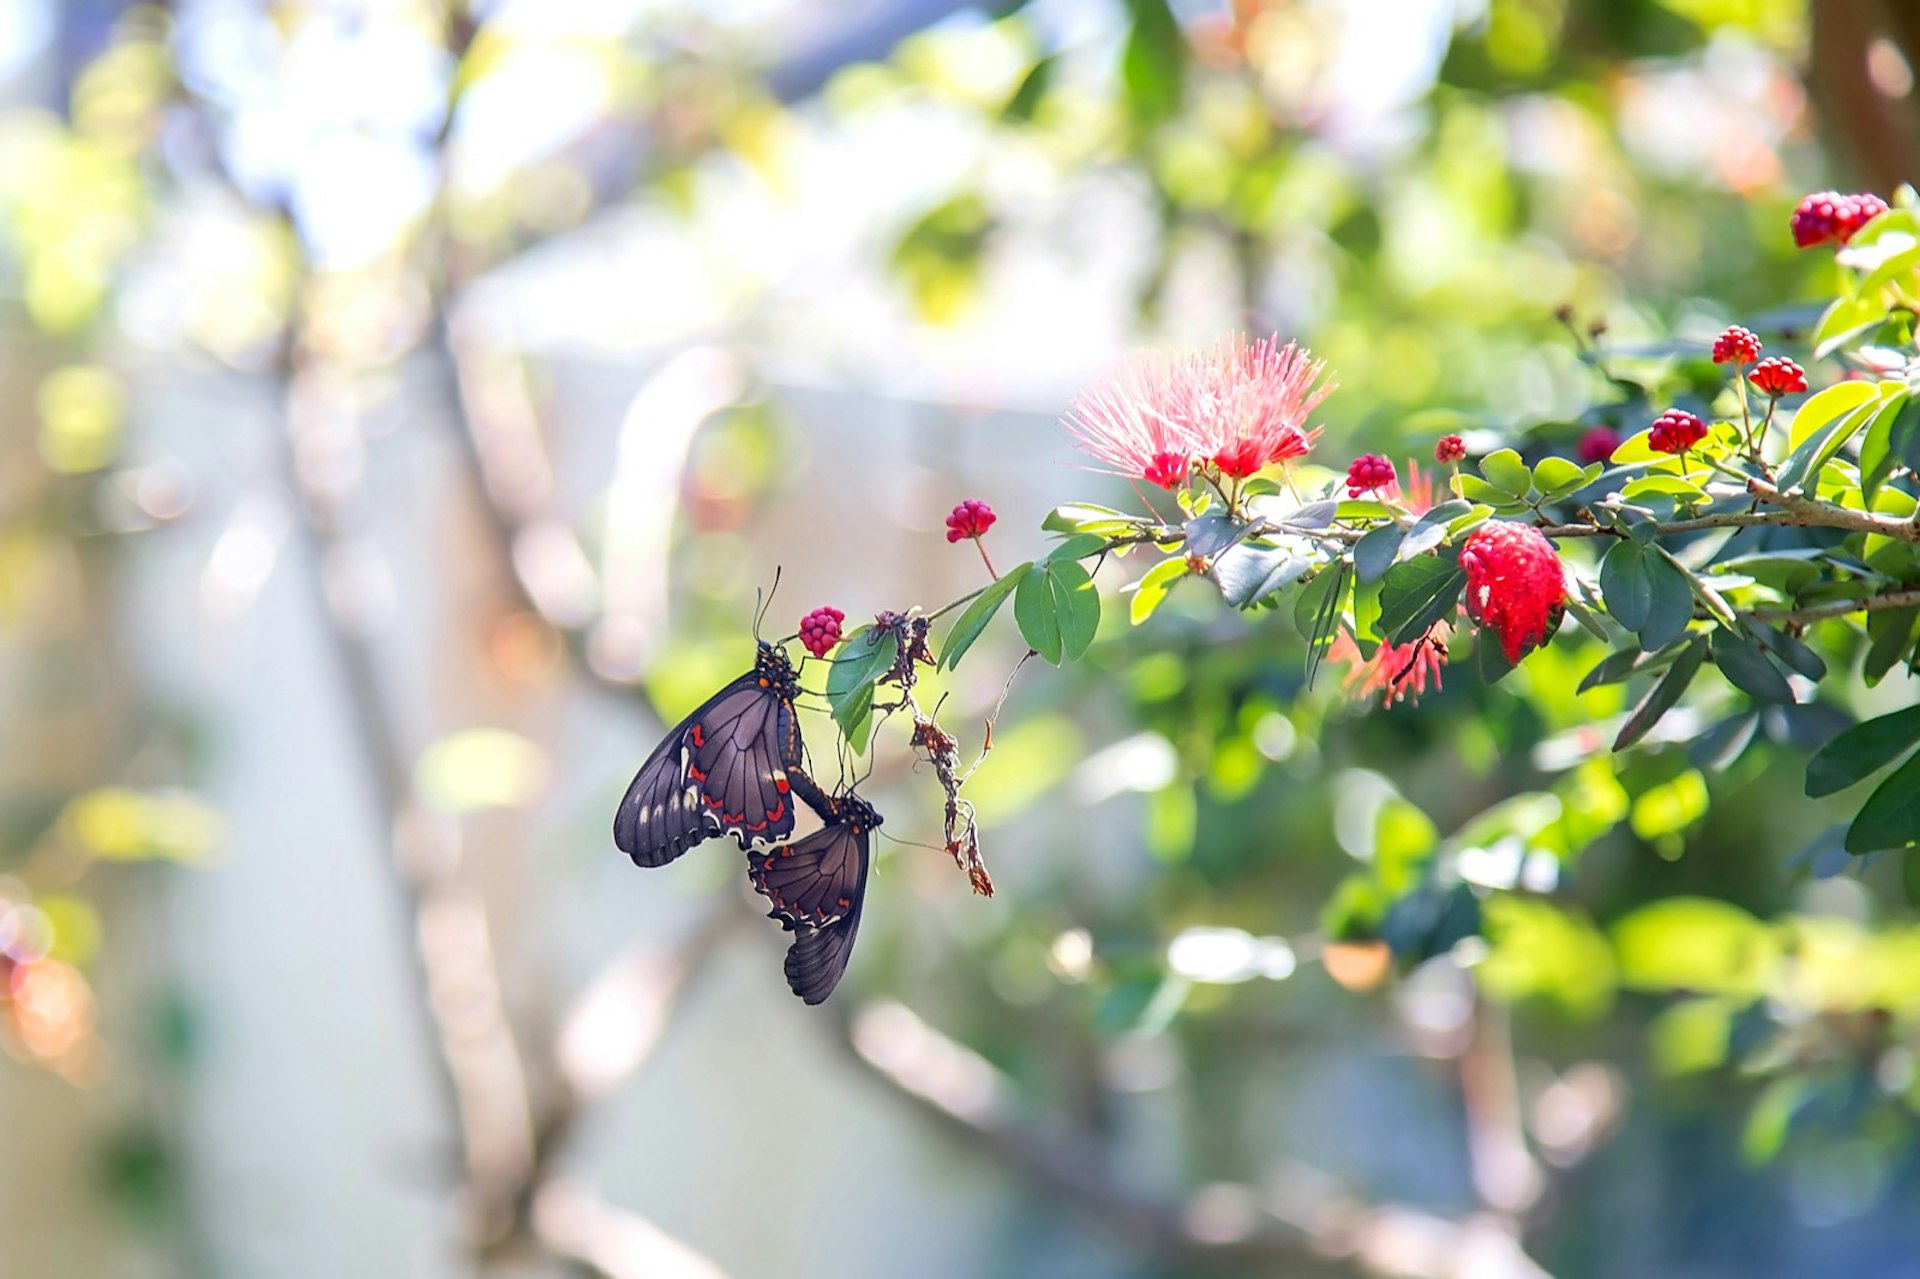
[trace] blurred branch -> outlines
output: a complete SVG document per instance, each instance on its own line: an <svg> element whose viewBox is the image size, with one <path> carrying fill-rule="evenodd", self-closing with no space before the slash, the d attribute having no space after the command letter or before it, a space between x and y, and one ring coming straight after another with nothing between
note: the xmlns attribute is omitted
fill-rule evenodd
<svg viewBox="0 0 1920 1279"><path fill-rule="evenodd" d="M571 1179L553 1178L544 1183L533 1195L531 1210L534 1235L548 1252L576 1263L597 1279L725 1279L725 1273L710 1259L640 1217L608 1203L589 1188Z"/></svg>
<svg viewBox="0 0 1920 1279"><path fill-rule="evenodd" d="M1097 1138L1055 1124L1037 1123L1014 1111L1011 1083L985 1059L923 1022L902 1004L880 1003L850 1013L838 1009L829 1024L851 1058L904 1101L989 1156L1098 1218L1105 1227L1170 1265L1203 1266L1236 1263L1283 1267L1290 1276L1352 1274L1444 1279L1549 1279L1522 1251L1513 1222L1489 1215L1454 1223L1417 1210L1364 1204L1345 1194L1326 1176L1298 1169L1265 1189L1225 1183L1204 1187L1179 1204L1165 1204L1135 1192L1114 1176L1114 1156Z"/></svg>
<svg viewBox="0 0 1920 1279"><path fill-rule="evenodd" d="M503 1230L519 1185L534 1157L533 1121L524 1072L500 990L485 906L461 876L457 826L415 804L409 759L380 678L364 581L366 557L346 532L346 509L358 494L358 433L344 382L307 356L296 321L284 342L279 368L285 414L282 455L311 549L309 579L373 785L374 805L389 842L385 863L406 913L415 981L410 983L446 1103L456 1122L473 1226L482 1239Z"/></svg>

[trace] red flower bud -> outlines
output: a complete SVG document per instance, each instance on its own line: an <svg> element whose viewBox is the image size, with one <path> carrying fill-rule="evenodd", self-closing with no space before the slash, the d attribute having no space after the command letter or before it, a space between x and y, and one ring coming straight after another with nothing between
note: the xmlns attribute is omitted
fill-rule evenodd
<svg viewBox="0 0 1920 1279"><path fill-rule="evenodd" d="M804 647L816 658L822 658L838 644L842 638L841 625L845 617L844 612L830 606L821 606L803 617L799 626L799 637Z"/></svg>
<svg viewBox="0 0 1920 1279"><path fill-rule="evenodd" d="M1347 480L1349 497L1357 497L1366 492L1384 488L1395 483L1397 478L1394 467L1388 459L1378 455L1361 455L1350 464Z"/></svg>
<svg viewBox="0 0 1920 1279"><path fill-rule="evenodd" d="M1671 454L1684 453L1702 441L1708 435L1708 426L1697 416L1679 409L1668 409L1652 423L1649 444L1656 451Z"/></svg>

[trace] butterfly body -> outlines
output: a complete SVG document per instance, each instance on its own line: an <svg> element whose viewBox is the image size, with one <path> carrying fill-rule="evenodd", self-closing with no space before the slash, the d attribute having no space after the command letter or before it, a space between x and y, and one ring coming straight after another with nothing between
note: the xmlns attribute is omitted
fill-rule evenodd
<svg viewBox="0 0 1920 1279"><path fill-rule="evenodd" d="M745 848L786 839L795 825L790 775L801 770L802 746L793 702L800 692L798 676L782 648L761 642L753 669L722 688L675 727L639 768L616 813L613 829L616 844L639 866L663 866L708 837L732 834Z"/></svg>

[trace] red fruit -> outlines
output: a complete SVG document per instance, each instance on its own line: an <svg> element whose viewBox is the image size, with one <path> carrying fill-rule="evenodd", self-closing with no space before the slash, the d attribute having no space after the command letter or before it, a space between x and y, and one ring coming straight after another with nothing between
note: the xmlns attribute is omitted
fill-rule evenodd
<svg viewBox="0 0 1920 1279"><path fill-rule="evenodd" d="M1617 432L1608 426L1593 426L1582 435L1576 446L1576 454L1580 463L1607 462L1622 443Z"/></svg>
<svg viewBox="0 0 1920 1279"><path fill-rule="evenodd" d="M1748 329L1736 325L1728 328L1715 339L1712 348L1712 359L1715 364L1732 363L1739 365L1749 364L1759 359L1762 345L1757 336Z"/></svg>
<svg viewBox="0 0 1920 1279"><path fill-rule="evenodd" d="M821 606L803 617L799 626L799 637L804 647L816 658L822 658L837 645L842 637L841 625L845 617L844 612L830 606Z"/></svg>
<svg viewBox="0 0 1920 1279"><path fill-rule="evenodd" d="M1790 227L1796 246L1805 248L1830 242L1845 244L1864 225L1887 210L1886 201L1870 193L1847 195L1827 191L1808 195L1802 200L1792 216Z"/></svg>
<svg viewBox="0 0 1920 1279"><path fill-rule="evenodd" d="M946 519L948 542L954 543L966 538L977 538L984 535L997 518L987 503L976 499L966 499L955 506Z"/></svg>
<svg viewBox="0 0 1920 1279"><path fill-rule="evenodd" d="M1679 409L1668 409L1652 423L1649 444L1656 451L1671 454L1683 454L1696 445L1708 435L1708 428L1705 422L1697 416Z"/></svg>
<svg viewBox="0 0 1920 1279"><path fill-rule="evenodd" d="M1544 642L1558 626L1567 594L1562 564L1552 543L1533 526L1511 521L1491 519L1472 532L1461 549L1460 562L1467 576L1465 603L1469 618L1498 637L1509 662L1518 662L1529 647Z"/></svg>
<svg viewBox="0 0 1920 1279"><path fill-rule="evenodd" d="M1347 482L1350 497L1357 497L1362 493L1383 488L1395 484L1397 477L1394 467L1389 460L1379 455L1362 455L1354 460L1349 467Z"/></svg>
<svg viewBox="0 0 1920 1279"><path fill-rule="evenodd" d="M1791 393L1807 391L1808 383L1805 371L1792 360L1781 357L1771 357L1760 362L1748 376L1751 383L1758 389L1775 398Z"/></svg>
<svg viewBox="0 0 1920 1279"><path fill-rule="evenodd" d="M1466 446L1462 437L1454 433L1440 437L1435 446L1434 455L1437 462L1445 464L1459 461L1466 456Z"/></svg>

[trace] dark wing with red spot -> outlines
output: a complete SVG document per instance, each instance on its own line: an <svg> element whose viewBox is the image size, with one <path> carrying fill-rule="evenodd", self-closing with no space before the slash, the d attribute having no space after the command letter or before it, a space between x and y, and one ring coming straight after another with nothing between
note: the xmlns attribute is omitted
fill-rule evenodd
<svg viewBox="0 0 1920 1279"><path fill-rule="evenodd" d="M703 720L718 705L740 691L762 692L751 674L732 681L678 724L646 759L629 786L616 813L613 830L616 845L638 865L649 868L666 864L703 840L721 832L699 795L698 784L687 776L688 754L694 740L704 738Z"/></svg>
<svg viewBox="0 0 1920 1279"><path fill-rule="evenodd" d="M778 842L789 837L795 824L788 769L800 767L800 740L794 710L788 701L751 680L722 692L688 729L687 779L698 788L700 801L721 830L736 837L744 848Z"/></svg>
<svg viewBox="0 0 1920 1279"><path fill-rule="evenodd" d="M785 970L791 989L808 1004L820 1004L830 995L846 970L860 921L869 864L869 831L849 824L832 824L794 843L750 856L753 886L774 904L769 914L798 935L786 955Z"/></svg>

